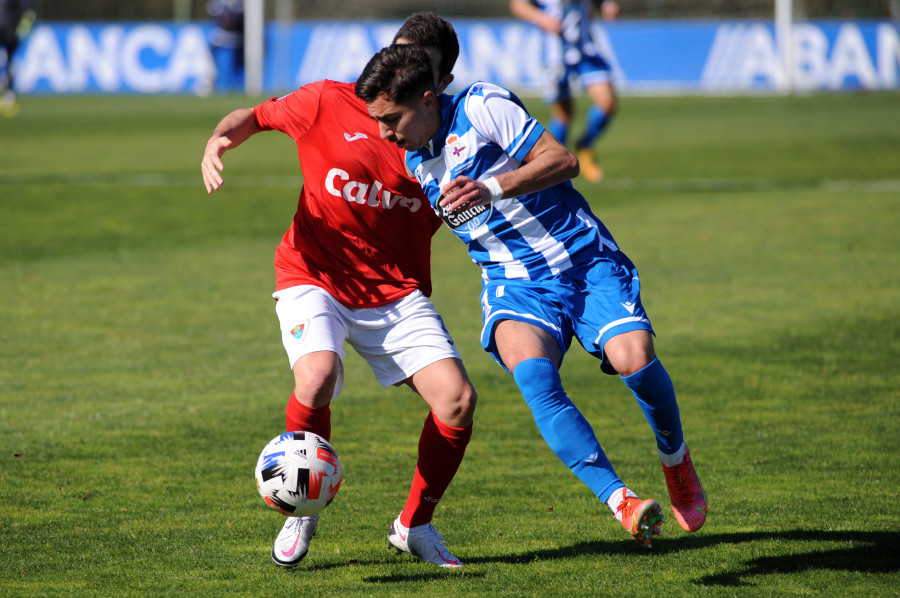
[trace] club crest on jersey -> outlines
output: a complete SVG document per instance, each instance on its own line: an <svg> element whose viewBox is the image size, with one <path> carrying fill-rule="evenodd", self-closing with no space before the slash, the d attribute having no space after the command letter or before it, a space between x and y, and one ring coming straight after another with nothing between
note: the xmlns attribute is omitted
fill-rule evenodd
<svg viewBox="0 0 900 598"><path fill-rule="evenodd" d="M448 165L451 169L457 166L466 159L467 155L464 151L468 148L456 134L452 134L445 139L445 148L446 158Z"/></svg>
<svg viewBox="0 0 900 598"><path fill-rule="evenodd" d="M441 195L436 206L435 210L438 216L451 228L455 231L466 232L472 232L487 222L492 212L492 204L486 205L482 204L467 208L454 211L449 211L445 208L439 205L440 201L444 199L445 195Z"/></svg>

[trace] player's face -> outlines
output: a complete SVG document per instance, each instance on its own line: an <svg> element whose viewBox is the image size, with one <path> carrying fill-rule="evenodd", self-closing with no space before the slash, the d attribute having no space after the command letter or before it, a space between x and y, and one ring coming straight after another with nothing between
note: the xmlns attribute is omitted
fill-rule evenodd
<svg viewBox="0 0 900 598"><path fill-rule="evenodd" d="M403 103L397 103L389 100L382 95L366 106L370 116L378 122L381 138L397 145L403 149L414 151L419 149L428 143L440 124L440 115L436 110L437 100L433 92L429 91L422 96Z"/></svg>

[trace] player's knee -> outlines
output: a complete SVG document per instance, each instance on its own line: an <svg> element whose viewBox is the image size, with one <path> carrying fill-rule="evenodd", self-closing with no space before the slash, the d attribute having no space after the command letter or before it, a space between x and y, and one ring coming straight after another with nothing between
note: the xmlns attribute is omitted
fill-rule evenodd
<svg viewBox="0 0 900 598"><path fill-rule="evenodd" d="M614 362L611 358L610 362L620 376L625 377L629 376L639 371L652 362L655 357L652 350L648 351L640 349L636 349L628 351L622 352Z"/></svg>
<svg viewBox="0 0 900 598"><path fill-rule="evenodd" d="M644 368L656 358L651 334L645 330L635 330L618 335L609 340L604 347L605 356L618 375L625 377L629 376Z"/></svg>
<svg viewBox="0 0 900 598"><path fill-rule="evenodd" d="M340 372L339 366L324 360L307 360L296 363L294 368L295 388L295 395L302 403L312 406L317 406L329 402L332 397Z"/></svg>
<svg viewBox="0 0 900 598"><path fill-rule="evenodd" d="M450 426L457 427L464 427L472 424L477 398L477 394L474 388L468 380L463 380L453 388L449 389L437 407L433 409L439 420Z"/></svg>

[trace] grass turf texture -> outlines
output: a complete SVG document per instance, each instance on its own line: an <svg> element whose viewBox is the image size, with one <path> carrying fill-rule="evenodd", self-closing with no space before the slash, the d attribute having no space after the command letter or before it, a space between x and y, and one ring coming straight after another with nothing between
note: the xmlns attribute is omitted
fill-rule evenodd
<svg viewBox="0 0 900 598"><path fill-rule="evenodd" d="M673 520L651 434L626 388L575 347L561 370L569 393L587 416L621 477L643 496L659 498L669 521L652 551L643 551L545 447L513 382L480 349L479 274L448 230L437 233L434 250L435 302L454 335L480 396L474 442L434 521L466 568L446 572L387 551L385 531L405 501L425 405L406 389L382 389L356 355L348 357L346 391L333 405L334 439L347 477L304 563L293 572L275 568L268 554L282 519L257 496L252 471L262 446L281 430L291 379L279 340L272 299L272 254L293 213L300 178L293 143L280 133L260 135L226 157L226 187L207 198L198 169L205 140L220 116L249 101L242 98L23 98L21 116L0 122L0 596L87 595L521 596L526 595L896 595L900 578L898 397L900 346L900 250L897 233L900 198L900 95L875 94L747 98L623 98L620 113L597 150L608 176L600 185L575 181L641 271L644 299L658 333L657 350L676 383L688 441L710 500L710 519L701 531L689 536ZM544 119L543 105L530 101L534 113Z"/></svg>

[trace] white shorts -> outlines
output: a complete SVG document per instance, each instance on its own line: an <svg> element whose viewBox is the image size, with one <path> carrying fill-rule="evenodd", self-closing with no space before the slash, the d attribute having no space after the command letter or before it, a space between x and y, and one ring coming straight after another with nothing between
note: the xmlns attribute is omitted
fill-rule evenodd
<svg viewBox="0 0 900 598"><path fill-rule="evenodd" d="M454 343L441 318L430 301L418 290L403 298L382 307L355 309L343 306L324 290L315 286L303 285L284 289L273 294L277 301L276 312L279 319L283 342L291 368L301 356L318 351L330 351L336 353L343 361L345 340L370 365L378 381L385 387L399 384L423 368L442 359L449 358L461 359ZM342 374L335 387L334 398L340 394L343 382Z"/></svg>

